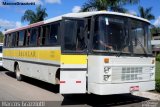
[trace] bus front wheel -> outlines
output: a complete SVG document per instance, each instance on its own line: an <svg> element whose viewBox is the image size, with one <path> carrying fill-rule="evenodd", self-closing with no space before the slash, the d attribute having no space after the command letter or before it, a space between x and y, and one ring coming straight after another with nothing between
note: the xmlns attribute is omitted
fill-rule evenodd
<svg viewBox="0 0 160 107"><path fill-rule="evenodd" d="M16 78L19 82L20 81L22 80L22 76L20 72L19 65L16 65L15 74L16 72Z"/></svg>

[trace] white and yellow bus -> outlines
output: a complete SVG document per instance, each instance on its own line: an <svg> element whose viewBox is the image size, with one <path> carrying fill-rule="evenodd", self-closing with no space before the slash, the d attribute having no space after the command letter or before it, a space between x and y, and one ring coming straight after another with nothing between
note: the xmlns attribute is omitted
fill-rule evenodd
<svg viewBox="0 0 160 107"><path fill-rule="evenodd" d="M155 90L155 60L152 54L150 29L149 31L150 22L145 19L131 15L121 13L102 11L97 11L95 12L91 12L71 13L60 16L43 21L23 27L12 30L7 31L5 34L4 46L3 51L3 67L15 73L18 80L21 80L23 75L38 79L52 84L60 84L60 93L66 94L83 93L91 93L99 95L105 95L129 93L133 91L140 91Z"/></svg>

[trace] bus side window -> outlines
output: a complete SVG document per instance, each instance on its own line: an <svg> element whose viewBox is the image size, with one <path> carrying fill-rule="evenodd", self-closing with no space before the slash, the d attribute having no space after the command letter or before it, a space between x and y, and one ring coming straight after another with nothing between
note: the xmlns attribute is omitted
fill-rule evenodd
<svg viewBox="0 0 160 107"><path fill-rule="evenodd" d="M41 42L42 47L44 44L45 46L45 42L46 32L46 26L43 26L42 29Z"/></svg>
<svg viewBox="0 0 160 107"><path fill-rule="evenodd" d="M19 38L19 32L16 32L15 41L15 46L18 46Z"/></svg>
<svg viewBox="0 0 160 107"><path fill-rule="evenodd" d="M4 42L4 46L7 47L7 42L8 36L9 35L5 34Z"/></svg>
<svg viewBox="0 0 160 107"><path fill-rule="evenodd" d="M37 34L37 28L32 28L31 31L30 41L29 45L32 46L36 46Z"/></svg>
<svg viewBox="0 0 160 107"><path fill-rule="evenodd" d="M30 34L30 29L27 29L27 33L26 42L26 46L29 46Z"/></svg>
<svg viewBox="0 0 160 107"><path fill-rule="evenodd" d="M38 47L41 43L41 27L38 27L37 30L37 45Z"/></svg>
<svg viewBox="0 0 160 107"><path fill-rule="evenodd" d="M64 50L67 51L79 51L79 52L86 49L85 36L84 32L85 22L82 20L65 20L64 29L64 41L65 39L64 44Z"/></svg>
<svg viewBox="0 0 160 107"><path fill-rule="evenodd" d="M49 45L49 41L50 37L49 39L50 33L50 25L48 25L47 24L46 29L45 41L45 45Z"/></svg>
<svg viewBox="0 0 160 107"><path fill-rule="evenodd" d="M8 47L11 47L12 45L12 34L9 34L8 41Z"/></svg>
<svg viewBox="0 0 160 107"><path fill-rule="evenodd" d="M8 48L9 46L9 34L7 34L6 45Z"/></svg>
<svg viewBox="0 0 160 107"><path fill-rule="evenodd" d="M23 46L26 46L27 38L27 30L25 30L24 33L24 37Z"/></svg>
<svg viewBox="0 0 160 107"><path fill-rule="evenodd" d="M58 38L58 29L60 25L60 23L54 23L56 24L52 24L51 27L49 38L49 45L52 45L57 43L58 41L57 42Z"/></svg>
<svg viewBox="0 0 160 107"><path fill-rule="evenodd" d="M18 45L21 46L23 46L24 40L24 31L20 31L19 34L19 41Z"/></svg>
<svg viewBox="0 0 160 107"><path fill-rule="evenodd" d="M12 35L12 46L14 47L15 46L15 42L16 38L14 37L16 37L16 33L14 32Z"/></svg>

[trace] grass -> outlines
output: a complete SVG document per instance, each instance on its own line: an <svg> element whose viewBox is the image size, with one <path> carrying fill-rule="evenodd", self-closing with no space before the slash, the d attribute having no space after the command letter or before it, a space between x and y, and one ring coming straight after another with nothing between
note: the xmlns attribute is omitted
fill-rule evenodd
<svg viewBox="0 0 160 107"><path fill-rule="evenodd" d="M160 62L157 61L156 64L156 77L155 75L156 83L156 88L155 88L157 93L158 91L160 94Z"/></svg>
<svg viewBox="0 0 160 107"><path fill-rule="evenodd" d="M155 76L156 80L159 80L160 82L160 62L157 61L156 64L156 78Z"/></svg>

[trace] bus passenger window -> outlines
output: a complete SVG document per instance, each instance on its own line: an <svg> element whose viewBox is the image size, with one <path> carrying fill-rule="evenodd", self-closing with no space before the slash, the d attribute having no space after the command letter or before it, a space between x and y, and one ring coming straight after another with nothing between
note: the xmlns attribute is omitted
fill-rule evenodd
<svg viewBox="0 0 160 107"><path fill-rule="evenodd" d="M9 35L5 35L4 44L4 46L7 46L7 36Z"/></svg>
<svg viewBox="0 0 160 107"><path fill-rule="evenodd" d="M30 29L28 29L27 32L26 42L26 46L29 46L30 34Z"/></svg>
<svg viewBox="0 0 160 107"><path fill-rule="evenodd" d="M85 36L84 31L84 23L82 21L78 21L77 24L77 31L76 44L76 50L84 50L86 48L85 39L84 34Z"/></svg>
<svg viewBox="0 0 160 107"><path fill-rule="evenodd" d="M49 37L49 43L50 45L55 44L57 43L58 33L58 29L60 25L58 22L57 24L53 24L51 25L51 29Z"/></svg>
<svg viewBox="0 0 160 107"><path fill-rule="evenodd" d="M13 36L12 39L12 46L15 46L16 38L16 33L13 33L12 36Z"/></svg>
<svg viewBox="0 0 160 107"><path fill-rule="evenodd" d="M42 29L41 41L41 45L45 45L45 41L46 31L46 26L43 26Z"/></svg>
<svg viewBox="0 0 160 107"><path fill-rule="evenodd" d="M79 51L79 52L86 49L86 45L87 46L85 42L86 42L85 39L85 31L84 26L85 28L84 24L85 25L84 23L86 23L82 20L77 20L79 21L75 20L65 20L65 24L64 27L65 25L64 32L65 32L64 35L64 50L67 51Z"/></svg>
<svg viewBox="0 0 160 107"><path fill-rule="evenodd" d="M50 25L48 25L47 24L46 29L45 41L45 45L49 45L49 40L50 42L49 38L50 39L49 37L50 33Z"/></svg>
<svg viewBox="0 0 160 107"><path fill-rule="evenodd" d="M38 27L37 30L37 46L39 46L41 41L40 39L41 35L41 27Z"/></svg>
<svg viewBox="0 0 160 107"><path fill-rule="evenodd" d="M30 43L29 45L31 46L35 46L36 44L37 33L37 29L35 28L34 28L31 30Z"/></svg>
<svg viewBox="0 0 160 107"><path fill-rule="evenodd" d="M24 33L24 39L23 46L27 45L26 44L27 34L27 30L25 30Z"/></svg>
<svg viewBox="0 0 160 107"><path fill-rule="evenodd" d="M12 45L12 34L9 34L8 39L8 47L11 47Z"/></svg>
<svg viewBox="0 0 160 107"><path fill-rule="evenodd" d="M64 49L67 50L71 51L76 50L76 35L75 37L76 33L75 35L76 27L76 23L74 21L66 20L65 22L65 26L64 33L65 31L64 36Z"/></svg>
<svg viewBox="0 0 160 107"><path fill-rule="evenodd" d="M24 38L24 31L20 31L19 34L19 41L18 45L21 46L23 46Z"/></svg>
<svg viewBox="0 0 160 107"><path fill-rule="evenodd" d="M15 46L18 46L19 38L19 32L16 32L15 41Z"/></svg>
<svg viewBox="0 0 160 107"><path fill-rule="evenodd" d="M5 46L8 47L9 45L9 34L7 34L5 38L5 43L6 41Z"/></svg>

